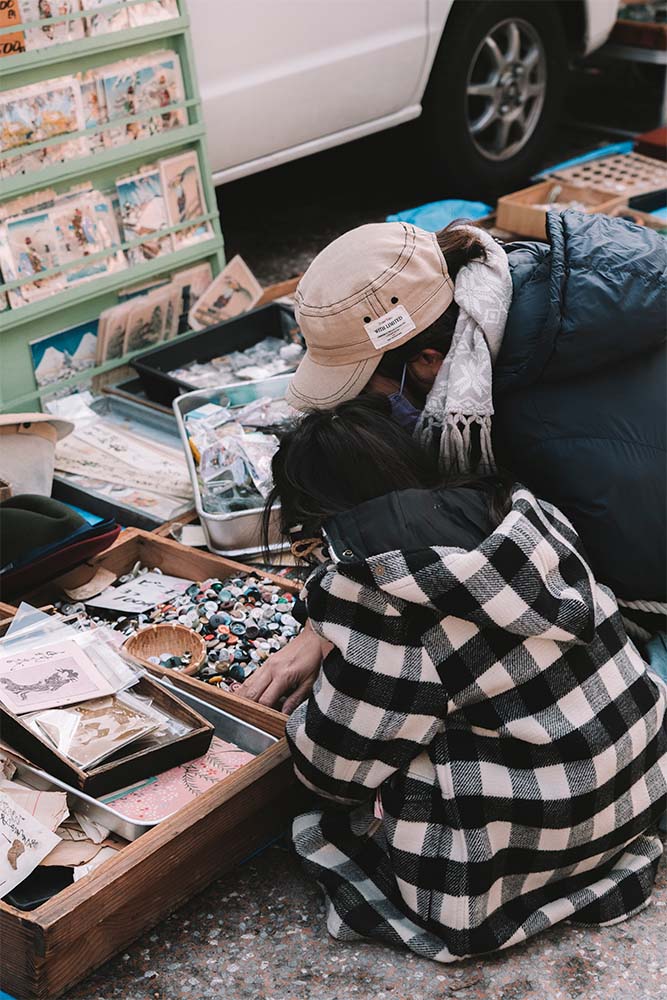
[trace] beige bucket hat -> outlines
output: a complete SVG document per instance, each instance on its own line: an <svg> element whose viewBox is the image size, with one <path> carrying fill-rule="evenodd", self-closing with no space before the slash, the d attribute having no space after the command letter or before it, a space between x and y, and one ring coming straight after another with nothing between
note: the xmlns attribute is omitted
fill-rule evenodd
<svg viewBox="0 0 667 1000"><path fill-rule="evenodd" d="M74 427L72 423L44 413L16 413L0 415L0 479L3 483L0 493L3 500L9 495L32 494L51 496L56 442L70 434Z"/></svg>
<svg viewBox="0 0 667 1000"><path fill-rule="evenodd" d="M327 409L358 395L368 382L385 351L398 347L426 329L442 315L453 301L454 285L434 234L402 222L363 225L346 233L327 246L312 262L297 287L295 298L295 314L308 349L286 393L287 403L300 410Z"/></svg>
<svg viewBox="0 0 667 1000"><path fill-rule="evenodd" d="M0 428L9 427L18 427L17 433L35 433L37 429L34 425L50 425L56 430L56 439L60 440L67 436L73 430L74 426L71 422L57 418L45 413L16 413L12 414L0 414Z"/></svg>

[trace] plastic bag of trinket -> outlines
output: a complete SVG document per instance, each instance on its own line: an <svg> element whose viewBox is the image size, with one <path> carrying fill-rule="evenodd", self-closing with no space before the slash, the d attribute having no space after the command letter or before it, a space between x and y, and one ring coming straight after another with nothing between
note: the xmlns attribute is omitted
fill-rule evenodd
<svg viewBox="0 0 667 1000"><path fill-rule="evenodd" d="M241 449L241 436L228 437L225 441L217 441L202 450L199 468L199 473L204 484L219 483L224 483L228 485L251 485L251 474Z"/></svg>
<svg viewBox="0 0 667 1000"><path fill-rule="evenodd" d="M269 397L262 397L234 411L234 418L245 427L277 427L290 422L299 416L298 412L288 404L285 399L277 399Z"/></svg>
<svg viewBox="0 0 667 1000"><path fill-rule="evenodd" d="M276 436L259 432L245 433L240 440L241 450L249 466L253 483L262 496L266 498L272 487L272 475L271 466L272 460L279 446L279 442Z"/></svg>
<svg viewBox="0 0 667 1000"><path fill-rule="evenodd" d="M58 751L84 769L89 768L159 728L159 721L126 693L58 709L36 713L24 719L37 734L48 739Z"/></svg>
<svg viewBox="0 0 667 1000"><path fill-rule="evenodd" d="M208 514L223 513L232 513L247 510L256 510L262 506L263 500L260 494L252 487L229 485L224 483L218 484L213 483L204 488L202 492L202 501L204 509Z"/></svg>
<svg viewBox="0 0 667 1000"><path fill-rule="evenodd" d="M83 653L93 675L99 677L110 692L116 693L135 685L144 672L118 648L116 634L109 629L99 627L82 629L77 616L85 614L85 606L80 604L78 611L69 616L49 615L24 602L20 606L5 636L0 641L0 664L5 656L29 653L48 656L51 662L63 643L78 647Z"/></svg>

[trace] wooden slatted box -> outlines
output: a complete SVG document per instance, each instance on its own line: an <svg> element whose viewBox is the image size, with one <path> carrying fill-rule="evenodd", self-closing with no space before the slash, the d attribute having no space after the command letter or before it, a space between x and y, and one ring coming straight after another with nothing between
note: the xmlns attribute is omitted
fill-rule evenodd
<svg viewBox="0 0 667 1000"><path fill-rule="evenodd" d="M303 803L303 794L294 777L290 755L284 735L285 716L171 671L170 678L202 699L278 738L270 748L119 852L117 856L31 912L20 911L0 900L0 987L19 1000L53 1000L216 879L288 829L291 818ZM192 556L197 567L209 575L229 572L227 561L190 550L142 532L134 532L106 554L114 565L129 556L138 556L175 573L180 558L188 572L195 570L187 557Z"/></svg>

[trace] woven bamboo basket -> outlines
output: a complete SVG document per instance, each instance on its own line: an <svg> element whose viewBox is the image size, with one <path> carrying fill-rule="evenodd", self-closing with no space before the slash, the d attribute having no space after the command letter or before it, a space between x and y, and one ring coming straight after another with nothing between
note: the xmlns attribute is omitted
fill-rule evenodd
<svg viewBox="0 0 667 1000"><path fill-rule="evenodd" d="M162 623L145 627L127 640L124 645L125 649L133 658L150 667L150 656L157 657L166 653L178 657L189 651L192 657L190 664L178 672L188 675L195 675L206 660L206 644L199 634L181 624Z"/></svg>

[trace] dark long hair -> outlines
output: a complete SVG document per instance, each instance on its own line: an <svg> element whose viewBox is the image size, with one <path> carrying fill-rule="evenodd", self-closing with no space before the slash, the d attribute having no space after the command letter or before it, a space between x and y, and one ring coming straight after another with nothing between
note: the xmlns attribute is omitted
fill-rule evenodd
<svg viewBox="0 0 667 1000"><path fill-rule="evenodd" d="M509 492L507 480L498 477L486 478L471 476L447 479L439 469L436 455L419 445L405 429L392 420L390 405L386 397L369 395L342 403L332 410L310 412L283 435L272 464L273 488L266 501L263 514L262 537L264 548L268 551L272 505L277 502L281 504L280 527L283 537L288 538L291 530L300 525L308 536L317 536L326 520L336 514L353 508L366 501L398 490L431 488L439 486L472 486L484 490L488 495L492 524L499 524L507 512Z"/></svg>
<svg viewBox="0 0 667 1000"><path fill-rule="evenodd" d="M446 355L451 345L459 310L457 304L453 302L448 309L431 325L412 339L396 348L387 351L383 354L376 372L395 380L399 380L405 364L414 359L424 350L431 348L437 350ZM461 268L475 259L484 259L486 255L484 247L480 239L476 236L474 223L463 219L457 219L435 234L438 245L444 256L450 277L454 282Z"/></svg>

